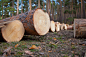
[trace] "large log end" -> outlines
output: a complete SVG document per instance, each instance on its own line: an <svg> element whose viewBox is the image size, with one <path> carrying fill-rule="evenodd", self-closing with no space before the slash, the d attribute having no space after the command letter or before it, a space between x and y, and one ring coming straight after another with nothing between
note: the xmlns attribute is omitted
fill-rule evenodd
<svg viewBox="0 0 86 57"><path fill-rule="evenodd" d="M24 34L24 30L25 31L22 23L18 20L15 20L9 23L5 26L2 28L1 29L2 35L5 41L6 40L7 42L11 42L20 41L21 40Z"/></svg>
<svg viewBox="0 0 86 57"><path fill-rule="evenodd" d="M50 26L50 19L48 14L44 12L42 11L44 10L38 9L37 9L34 14L33 17L34 23L33 21L35 29L38 34L41 35L46 35L44 34L48 33Z"/></svg>

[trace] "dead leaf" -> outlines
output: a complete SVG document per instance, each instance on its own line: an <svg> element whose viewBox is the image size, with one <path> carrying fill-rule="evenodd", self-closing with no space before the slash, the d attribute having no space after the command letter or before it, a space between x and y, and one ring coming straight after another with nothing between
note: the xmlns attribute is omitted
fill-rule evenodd
<svg viewBox="0 0 86 57"><path fill-rule="evenodd" d="M28 49L37 49L39 48L34 45L31 45L33 46Z"/></svg>
<svg viewBox="0 0 86 57"><path fill-rule="evenodd" d="M53 37L54 41L58 40L55 38L54 38Z"/></svg>
<svg viewBox="0 0 86 57"><path fill-rule="evenodd" d="M25 51L26 54L31 55L34 53L30 51Z"/></svg>
<svg viewBox="0 0 86 57"><path fill-rule="evenodd" d="M17 44L16 43L15 48L19 46L19 44Z"/></svg>
<svg viewBox="0 0 86 57"><path fill-rule="evenodd" d="M47 52L51 52L53 51L49 51Z"/></svg>

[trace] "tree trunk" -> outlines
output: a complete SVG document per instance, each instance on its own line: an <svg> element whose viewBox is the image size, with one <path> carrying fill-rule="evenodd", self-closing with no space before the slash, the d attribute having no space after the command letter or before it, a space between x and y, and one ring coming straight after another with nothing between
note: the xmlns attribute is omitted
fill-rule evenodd
<svg viewBox="0 0 86 57"><path fill-rule="evenodd" d="M22 14L20 14L16 16L11 17L1 20L0 21L1 22L12 20L20 20L23 24L26 31L26 34L39 35L44 35L49 31L50 25L50 19L48 14L44 12L40 9L35 9L37 10L31 10L30 12L26 12Z"/></svg>
<svg viewBox="0 0 86 57"><path fill-rule="evenodd" d="M17 16L19 13L19 7L18 9L19 5L19 0L17 0Z"/></svg>
<svg viewBox="0 0 86 57"><path fill-rule="evenodd" d="M30 12L31 10L31 6L32 8L31 4L31 0L29 0Z"/></svg>
<svg viewBox="0 0 86 57"><path fill-rule="evenodd" d="M73 0L72 1L72 17L74 17L73 14Z"/></svg>
<svg viewBox="0 0 86 57"><path fill-rule="evenodd" d="M62 22L62 1L60 0L60 19L59 17L61 24Z"/></svg>
<svg viewBox="0 0 86 57"><path fill-rule="evenodd" d="M80 3L79 4L79 18L81 18L81 14ZM80 1L79 0L79 2L80 2Z"/></svg>
<svg viewBox="0 0 86 57"><path fill-rule="evenodd" d="M86 37L86 19L81 20L83 19L74 19L74 37Z"/></svg>
<svg viewBox="0 0 86 57"><path fill-rule="evenodd" d="M85 6L84 8L85 4L84 6L84 0L81 0L81 18L85 18Z"/></svg>
<svg viewBox="0 0 86 57"><path fill-rule="evenodd" d="M54 12L53 1L52 2L52 19L54 22Z"/></svg>
<svg viewBox="0 0 86 57"><path fill-rule="evenodd" d="M64 23L66 23L65 16L65 12L64 14L65 10L65 0L63 0L64 4L63 3L64 6L63 11L63 15Z"/></svg>
<svg viewBox="0 0 86 57"><path fill-rule="evenodd" d="M40 0L38 0L38 8L40 8Z"/></svg>
<svg viewBox="0 0 86 57"><path fill-rule="evenodd" d="M14 8L14 0L12 0L12 8ZM14 10L12 13L12 16L14 16Z"/></svg>
<svg viewBox="0 0 86 57"><path fill-rule="evenodd" d="M23 0L21 2L21 13L23 13Z"/></svg>
<svg viewBox="0 0 86 57"><path fill-rule="evenodd" d="M20 41L21 40L24 34L24 29L23 24L18 20L14 20L16 21L13 21L7 24L3 27L1 29L2 35L5 41L6 40L7 42L11 42Z"/></svg>
<svg viewBox="0 0 86 57"><path fill-rule="evenodd" d="M3 0L2 1L2 20L3 18Z"/></svg>

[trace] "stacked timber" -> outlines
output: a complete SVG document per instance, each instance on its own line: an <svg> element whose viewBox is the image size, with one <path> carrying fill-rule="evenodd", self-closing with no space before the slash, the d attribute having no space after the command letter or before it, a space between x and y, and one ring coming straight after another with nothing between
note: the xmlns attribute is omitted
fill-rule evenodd
<svg viewBox="0 0 86 57"><path fill-rule="evenodd" d="M74 37L86 37L86 19L74 19Z"/></svg>
<svg viewBox="0 0 86 57"><path fill-rule="evenodd" d="M35 9L37 10L32 10L18 15L16 16L11 17L1 20L0 19L0 23L2 23L10 21L13 21L15 22L10 23L10 22L7 24L2 28L1 27L2 32L1 30L3 38L7 41L9 42L18 41L23 37L21 36L21 37L20 39L19 36L16 36L14 36L14 33L16 35L16 33L19 32L21 33L19 34L21 35L23 35L22 32L24 33L24 29L25 29L25 34L29 35L27 34L36 35L46 35L44 34L48 33L50 26L50 19L48 14L46 13L41 9ZM15 21L13 20L20 20L22 23L24 27L25 28L23 29L21 29L22 25L21 25L19 21L19 23L20 25L17 24L18 21ZM21 30L19 30L20 27ZM15 41L14 39L15 37ZM18 34L17 35L20 35ZM10 39L12 40L9 40Z"/></svg>

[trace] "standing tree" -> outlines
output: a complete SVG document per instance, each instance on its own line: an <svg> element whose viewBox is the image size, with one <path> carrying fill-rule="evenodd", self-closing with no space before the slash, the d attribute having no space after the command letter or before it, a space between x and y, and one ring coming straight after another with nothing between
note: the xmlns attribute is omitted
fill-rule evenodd
<svg viewBox="0 0 86 57"><path fill-rule="evenodd" d="M23 0L21 0L21 13L23 13Z"/></svg>
<svg viewBox="0 0 86 57"><path fill-rule="evenodd" d="M60 16L59 14L60 18L59 19L61 20L59 20L62 24L63 19L62 21L62 1L60 0Z"/></svg>
<svg viewBox="0 0 86 57"><path fill-rule="evenodd" d="M32 8L31 4L31 0L29 0L29 7L31 11L31 6Z"/></svg>
<svg viewBox="0 0 86 57"><path fill-rule="evenodd" d="M19 0L17 0L17 16L19 13Z"/></svg>
<svg viewBox="0 0 86 57"><path fill-rule="evenodd" d="M40 0L38 0L38 8L40 8Z"/></svg>
<svg viewBox="0 0 86 57"><path fill-rule="evenodd" d="M64 9L63 7L63 15L64 23L66 23L65 16L64 11L65 13L65 0L63 0L64 4L63 2Z"/></svg>
<svg viewBox="0 0 86 57"><path fill-rule="evenodd" d="M81 18L85 18L85 9L84 0L81 0Z"/></svg>

